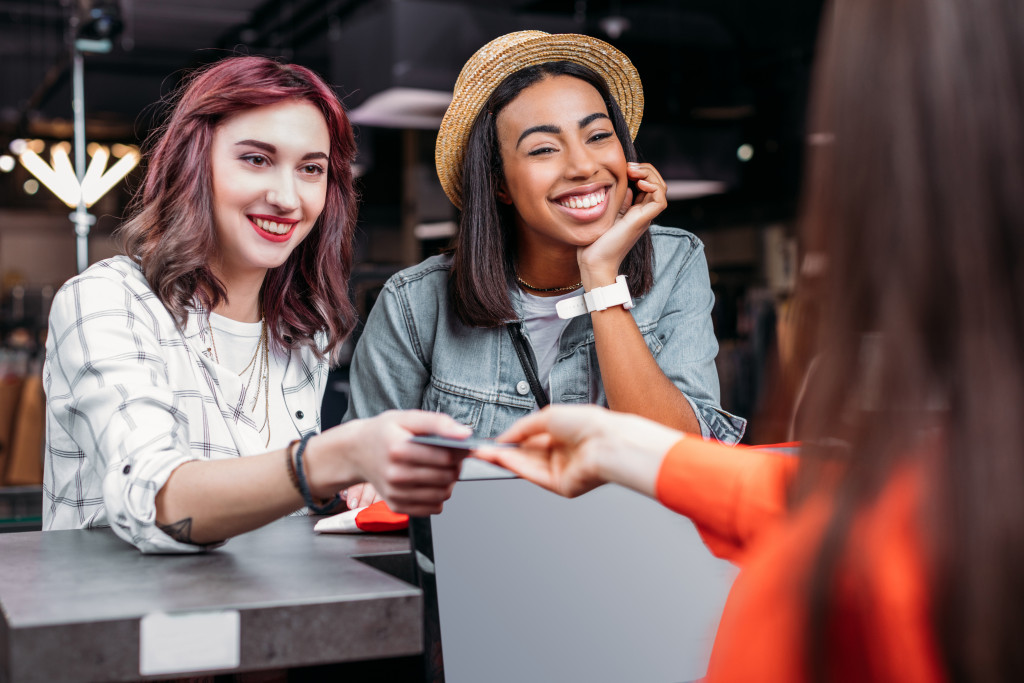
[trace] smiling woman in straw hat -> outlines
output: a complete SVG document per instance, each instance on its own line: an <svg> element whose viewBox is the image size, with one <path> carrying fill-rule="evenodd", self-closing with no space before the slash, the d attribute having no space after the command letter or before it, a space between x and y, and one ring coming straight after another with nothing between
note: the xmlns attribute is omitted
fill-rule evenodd
<svg viewBox="0 0 1024 683"><path fill-rule="evenodd" d="M721 410L714 358L718 349L709 315L714 302L701 242L687 231L650 225L666 206L665 183L653 165L638 163L633 143L644 111L641 79L627 57L609 44L585 35L522 31L498 37L477 51L462 69L436 142L436 168L446 194L462 212L458 237L450 254L432 258L389 279L369 319L353 361L350 418L372 415L389 408L415 406L449 413L484 435L494 435L543 403L598 403L649 417L684 430L733 443L741 438L746 422Z"/></svg>

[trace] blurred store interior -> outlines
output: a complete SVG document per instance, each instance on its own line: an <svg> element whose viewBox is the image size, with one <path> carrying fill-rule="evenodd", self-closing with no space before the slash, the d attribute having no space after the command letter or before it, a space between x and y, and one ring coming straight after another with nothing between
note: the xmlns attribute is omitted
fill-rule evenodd
<svg viewBox="0 0 1024 683"><path fill-rule="evenodd" d="M645 84L646 108L636 146L670 183L670 204L658 223L688 228L704 240L717 302L714 319L721 346L718 363L725 409L751 418L750 439L772 431L759 421L764 374L773 364L777 326L793 284L797 253L795 221L806 130L804 112L821 1L801 0L771 3L754 0L223 0L0 0L0 486L33 487L41 477L42 403L38 379L48 306L55 290L78 270L80 249L70 208L16 157L28 146L57 171L70 171L74 153L74 43L81 39L85 135L90 159L108 154L107 168L136 151L166 109L161 104L187 69L237 52L277 56L312 67L338 87L357 126L360 210L357 264L350 291L364 317L382 283L392 273L444 248L457 219L437 180L433 163L434 137L460 66L478 47L499 34L521 29L584 33L612 42L633 59ZM90 263L115 254L111 236L140 177L138 167L88 208L97 221L90 227L84 257ZM324 409L324 426L337 423L345 406L347 367L335 371ZM14 512L0 510L0 519L18 517Z"/></svg>

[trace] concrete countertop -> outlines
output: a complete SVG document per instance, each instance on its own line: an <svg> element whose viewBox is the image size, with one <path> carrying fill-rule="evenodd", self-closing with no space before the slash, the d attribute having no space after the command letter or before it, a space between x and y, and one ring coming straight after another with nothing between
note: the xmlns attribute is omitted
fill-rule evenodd
<svg viewBox="0 0 1024 683"><path fill-rule="evenodd" d="M404 559L410 547L405 534L317 535L311 530L316 518L289 517L233 539L217 550L197 555L143 555L107 529L0 534L0 682L9 683L140 680L140 618L156 613L187 614L237 610L240 623L239 666L229 671L250 671L410 655L422 652L422 596L419 589L355 558L368 555Z"/></svg>

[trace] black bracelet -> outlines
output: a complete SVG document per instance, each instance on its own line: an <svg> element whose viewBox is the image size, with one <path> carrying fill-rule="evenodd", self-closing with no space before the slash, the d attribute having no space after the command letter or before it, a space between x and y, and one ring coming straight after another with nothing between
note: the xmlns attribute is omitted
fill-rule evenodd
<svg viewBox="0 0 1024 683"><path fill-rule="evenodd" d="M307 479L302 457L308 442L315 434L310 432L301 438L295 453L295 467L300 491L306 505L312 513L320 515L332 513L345 502L337 492L332 499L322 499L319 504L312 496Z"/></svg>
<svg viewBox="0 0 1024 683"><path fill-rule="evenodd" d="M286 463L288 471L289 479L296 491L302 496L302 490L300 486L295 466L292 452L294 447L300 443L301 439L294 439L285 447L286 457Z"/></svg>

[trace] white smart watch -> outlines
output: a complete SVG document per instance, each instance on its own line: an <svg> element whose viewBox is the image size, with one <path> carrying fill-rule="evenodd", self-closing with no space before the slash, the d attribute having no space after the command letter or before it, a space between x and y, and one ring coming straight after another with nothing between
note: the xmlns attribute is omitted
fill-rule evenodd
<svg viewBox="0 0 1024 683"><path fill-rule="evenodd" d="M627 284L625 275L618 275L614 284L595 288L584 294L560 301L556 305L556 312L561 319L569 319L592 311L601 311L614 306L621 305L627 310L633 308L633 302Z"/></svg>

